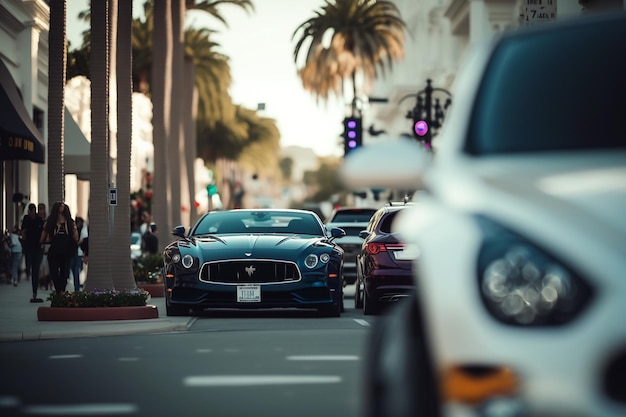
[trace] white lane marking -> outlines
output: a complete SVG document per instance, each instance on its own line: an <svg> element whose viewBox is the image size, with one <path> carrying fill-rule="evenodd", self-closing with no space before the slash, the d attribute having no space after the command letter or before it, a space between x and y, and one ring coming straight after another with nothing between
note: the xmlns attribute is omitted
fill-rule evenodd
<svg viewBox="0 0 626 417"><path fill-rule="evenodd" d="M370 323L365 320L361 319L352 319L358 324L366 327L370 326Z"/></svg>
<svg viewBox="0 0 626 417"><path fill-rule="evenodd" d="M204 349L200 348L202 349L196 349L196 352L199 353L209 353L213 350L209 349Z"/></svg>
<svg viewBox="0 0 626 417"><path fill-rule="evenodd" d="M184 385L191 387L214 386L223 386L227 387L234 386L248 386L271 385L302 384L323 384L338 383L342 380L340 376L293 375L244 375L234 376L224 375L222 376L192 376L184 378Z"/></svg>
<svg viewBox="0 0 626 417"><path fill-rule="evenodd" d="M92 415L98 415L102 416L111 415L134 414L138 412L138 407L134 404L99 404L95 404L57 405L48 405L26 406L21 409L22 413L26 415L55 416Z"/></svg>
<svg viewBox="0 0 626 417"><path fill-rule="evenodd" d="M122 357L117 360L123 362L128 362L139 361L139 358L137 357Z"/></svg>
<svg viewBox="0 0 626 417"><path fill-rule="evenodd" d="M80 354L67 354L65 355L53 355L49 356L49 359L72 359L81 358L84 356Z"/></svg>
<svg viewBox="0 0 626 417"><path fill-rule="evenodd" d="M360 360L359 356L355 355L295 355L291 356L287 356L285 360L298 361L356 361Z"/></svg>

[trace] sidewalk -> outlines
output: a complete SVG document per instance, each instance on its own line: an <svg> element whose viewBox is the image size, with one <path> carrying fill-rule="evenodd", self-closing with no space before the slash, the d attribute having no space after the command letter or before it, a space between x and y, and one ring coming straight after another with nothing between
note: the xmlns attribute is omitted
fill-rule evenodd
<svg viewBox="0 0 626 417"><path fill-rule="evenodd" d="M0 284L0 342L7 341L14 341L115 335L119 335L143 333L156 333L188 330L195 318L191 317L166 317L164 298L160 297L151 298L147 303L157 307L159 317L154 319L134 320L57 322L45 321L37 321L37 309L42 306L49 307L50 303L47 299L52 290L39 289L37 296L45 301L41 303L30 303L32 292L31 281L20 280L17 288L1 279ZM73 286L69 282L67 290L72 290Z"/></svg>

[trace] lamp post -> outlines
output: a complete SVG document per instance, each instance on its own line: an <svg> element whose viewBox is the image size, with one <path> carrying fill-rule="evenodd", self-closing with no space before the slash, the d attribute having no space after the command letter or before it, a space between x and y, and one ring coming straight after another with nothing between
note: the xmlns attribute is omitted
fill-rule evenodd
<svg viewBox="0 0 626 417"><path fill-rule="evenodd" d="M414 108L408 111L406 118L413 120L412 129L412 133L415 139L419 141L423 141L426 147L430 148L432 139L442 125L445 118L445 114L448 108L451 104L451 93L443 88L431 87L432 79L427 79L425 88L415 94L411 94L407 95L400 100L400 103L410 97L416 97L416 102ZM443 93L446 102L442 105L440 101L440 97L434 97L434 93Z"/></svg>

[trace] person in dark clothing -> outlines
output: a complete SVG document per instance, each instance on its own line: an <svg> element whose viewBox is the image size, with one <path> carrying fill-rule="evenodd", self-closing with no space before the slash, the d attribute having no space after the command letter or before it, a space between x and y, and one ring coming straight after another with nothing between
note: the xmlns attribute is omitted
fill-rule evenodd
<svg viewBox="0 0 626 417"><path fill-rule="evenodd" d="M149 227L147 232L142 236L142 251L144 255L153 255L158 253L158 236L156 235L157 231L156 224L152 222Z"/></svg>
<svg viewBox="0 0 626 417"><path fill-rule="evenodd" d="M30 302L37 303L44 301L37 297L40 270L43 257L43 251L40 242L44 221L37 213L37 207L31 203L28 207L28 214L24 216L22 220L21 231L23 242L23 251L25 256L26 272L31 281L33 295Z"/></svg>
<svg viewBox="0 0 626 417"><path fill-rule="evenodd" d="M76 254L79 238L77 229L73 219L72 219L69 207L63 202L57 201L53 205L44 226L40 241L41 244L50 243L50 247L48 250L48 260L50 271L50 275L57 293L61 293L65 292L66 287L70 271L70 262L72 257Z"/></svg>

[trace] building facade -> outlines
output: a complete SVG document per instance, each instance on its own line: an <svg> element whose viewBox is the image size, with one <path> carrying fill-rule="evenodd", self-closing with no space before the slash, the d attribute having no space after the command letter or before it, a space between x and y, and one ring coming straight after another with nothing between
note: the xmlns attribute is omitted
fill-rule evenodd
<svg viewBox="0 0 626 417"><path fill-rule="evenodd" d="M432 86L450 91L460 65L473 44L483 41L500 32L528 24L542 24L549 21L571 18L586 13L610 10L625 10L624 0L414 0L393 0L407 25L408 35L405 45L405 56L385 78L376 80L370 96L379 100L370 100L364 113L366 131L371 124L377 130L383 130L390 136L412 135L412 121L406 116L416 103L415 94L426 87L426 79L432 80ZM366 135L365 143L380 139ZM443 104L444 94L439 97ZM363 101L368 102L367 96Z"/></svg>

